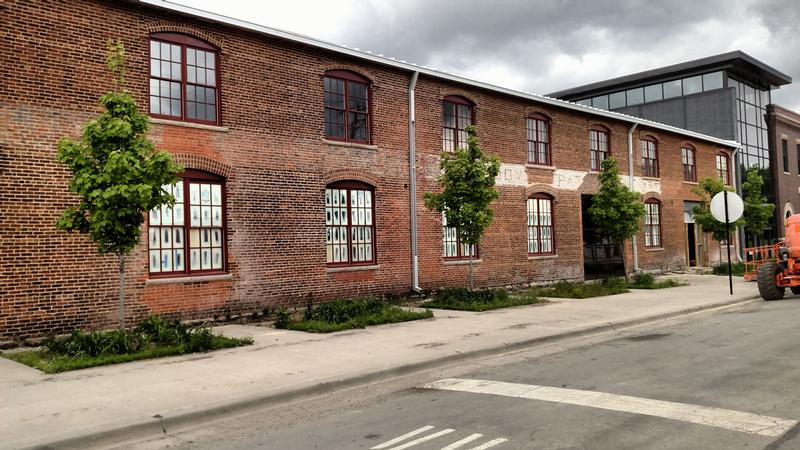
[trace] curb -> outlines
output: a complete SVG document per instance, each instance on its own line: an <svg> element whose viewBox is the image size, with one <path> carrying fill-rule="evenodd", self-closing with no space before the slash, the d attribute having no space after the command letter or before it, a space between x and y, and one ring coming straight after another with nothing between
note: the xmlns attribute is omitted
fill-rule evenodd
<svg viewBox="0 0 800 450"><path fill-rule="evenodd" d="M23 448L40 450L58 448L84 448L101 445L105 442L118 442L167 434L166 429L180 429L191 423L253 410L300 399L316 396L340 389L348 388L448 365L464 360L497 355L520 350L542 344L565 340L685 316L700 312L751 302L760 297L754 296L748 298L724 301L641 318L584 327L561 333L538 337L507 344L404 365L374 372L298 388L276 394L272 393L261 396L242 398L228 402L208 405L202 409L178 414L170 417L159 416L118 426L109 426L104 429L87 432L79 436L65 438L47 443Z"/></svg>

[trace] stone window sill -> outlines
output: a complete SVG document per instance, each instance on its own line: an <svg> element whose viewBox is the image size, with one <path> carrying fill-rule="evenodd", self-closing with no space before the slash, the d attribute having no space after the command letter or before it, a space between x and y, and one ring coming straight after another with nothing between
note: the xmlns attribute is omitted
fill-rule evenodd
<svg viewBox="0 0 800 450"><path fill-rule="evenodd" d="M543 165L528 163L526 163L525 166L526 168L537 169L547 170L554 171L556 170L556 167L552 166Z"/></svg>
<svg viewBox="0 0 800 450"><path fill-rule="evenodd" d="M646 180L656 181L660 181L660 177L642 176L641 179Z"/></svg>
<svg viewBox="0 0 800 450"><path fill-rule="evenodd" d="M200 129L221 132L229 132L229 128L227 127L210 125L179 121L172 120L159 118L151 118L150 121L154 124L170 125L189 128Z"/></svg>
<svg viewBox="0 0 800 450"><path fill-rule="evenodd" d="M377 145L363 144L347 142L325 139L323 137L322 142L329 145L352 148L369 150L376 151L380 149Z"/></svg>
<svg viewBox="0 0 800 450"><path fill-rule="evenodd" d="M646 246L645 251L648 252L658 252L666 250L662 247L660 247L648 248Z"/></svg>
<svg viewBox="0 0 800 450"><path fill-rule="evenodd" d="M698 185L698 182L686 181L684 180L683 182L684 184L695 185L695 186Z"/></svg>
<svg viewBox="0 0 800 450"><path fill-rule="evenodd" d="M326 273L336 273L347 272L362 271L375 270L379 270L380 266L378 265L366 265L362 266L353 266L331 267L326 267Z"/></svg>
<svg viewBox="0 0 800 450"><path fill-rule="evenodd" d="M530 260L543 260L558 259L559 256L557 254L554 254L550 255L528 255L527 259Z"/></svg>
<svg viewBox="0 0 800 450"><path fill-rule="evenodd" d="M467 259L455 259L453 260L444 260L443 264L447 266L465 265L469 265L471 260ZM472 262L474 264L482 263L482 259L473 259Z"/></svg>
<svg viewBox="0 0 800 450"><path fill-rule="evenodd" d="M191 276L182 277L160 278L152 278L147 280L146 284L149 285L178 284L188 284L218 281L232 280L233 278L231 274L217 274L213 275Z"/></svg>

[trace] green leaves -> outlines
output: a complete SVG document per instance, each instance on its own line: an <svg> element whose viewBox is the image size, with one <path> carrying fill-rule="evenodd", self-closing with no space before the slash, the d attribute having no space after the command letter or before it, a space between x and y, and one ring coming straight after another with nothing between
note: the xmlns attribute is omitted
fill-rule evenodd
<svg viewBox="0 0 800 450"><path fill-rule="evenodd" d="M757 239L763 235L764 228L768 226L770 218L773 216L775 205L768 202L767 198L763 194L764 180L760 173L760 169L756 167L751 167L746 174L746 180L742 183L745 229L750 235Z"/></svg>
<svg viewBox="0 0 800 450"><path fill-rule="evenodd" d="M708 232L712 234L712 238L718 242L728 239L725 223L717 221L712 215L710 211L710 202L714 195L724 190L732 191L732 188L726 188L721 180L716 177L709 177L698 180L698 185L691 191L701 199L701 205L694 208L692 212L696 223L700 224L704 232ZM743 225L745 219L741 219L731 224L732 228Z"/></svg>
<svg viewBox="0 0 800 450"><path fill-rule="evenodd" d="M128 254L138 244L141 226L148 211L160 205L174 203L174 198L163 190L161 186L178 182L176 175L182 169L173 163L168 153L155 150L153 144L146 136L149 124L149 118L140 112L132 96L126 91L112 91L102 96L99 103L105 109L100 115L86 124L79 140L64 138L58 144L57 159L68 167L73 174L68 189L79 197L79 203L68 208L56 222L57 229L87 234L97 245L100 253ZM124 74L120 57L124 57L124 49L119 42L109 48L118 55L109 55L109 66L121 82Z"/></svg>
<svg viewBox="0 0 800 450"><path fill-rule="evenodd" d="M444 214L447 222L447 226L457 229L461 243L472 245L478 244L485 231L493 220L494 211L489 205L500 196L495 187L495 182L499 172L499 160L484 153L479 145L474 125L465 128L468 138L466 148L458 148L453 152L443 152L441 156L442 174L436 179L442 191L438 193L425 193L424 200L426 207Z"/></svg>
<svg viewBox="0 0 800 450"><path fill-rule="evenodd" d="M599 175L600 187L592 202L589 212L599 233L615 242L621 242L636 234L640 229L645 210L638 193L632 191L621 182L619 175L619 168L616 160L610 157L603 161Z"/></svg>

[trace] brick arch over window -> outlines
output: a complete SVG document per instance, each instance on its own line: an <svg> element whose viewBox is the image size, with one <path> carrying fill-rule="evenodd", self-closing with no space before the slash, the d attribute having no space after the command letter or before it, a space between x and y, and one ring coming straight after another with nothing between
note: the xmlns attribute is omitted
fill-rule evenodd
<svg viewBox="0 0 800 450"><path fill-rule="evenodd" d="M222 177L229 180L233 177L233 171L230 165L213 159L206 156L193 154L174 154L172 157L173 161L181 165L187 169L193 169L205 171Z"/></svg>
<svg viewBox="0 0 800 450"><path fill-rule="evenodd" d="M156 23L148 24L146 28L147 34L160 33L176 33L183 34L205 41L221 50L224 48L224 39L216 34L208 32L186 24L179 24L168 22L158 22Z"/></svg>
<svg viewBox="0 0 800 450"><path fill-rule="evenodd" d="M372 71L355 65L347 64L337 63L335 64L329 64L322 66L322 76L326 75L330 72L336 72L340 71L352 73L362 78L373 87L377 85L376 81L377 77Z"/></svg>
<svg viewBox="0 0 800 450"><path fill-rule="evenodd" d="M552 186L539 183L528 185L528 187L525 190L525 198L529 198L533 195L538 193L542 193L546 194L550 196L554 202L557 202L557 192Z"/></svg>
<svg viewBox="0 0 800 450"><path fill-rule="evenodd" d="M645 132L640 132L639 135L640 139L645 140L651 140L660 143L661 139L658 135L648 131Z"/></svg>
<svg viewBox="0 0 800 450"><path fill-rule="evenodd" d="M663 202L663 199L660 193L653 191L649 191L643 194L642 195L642 201L645 202L649 200L654 200L659 202Z"/></svg>
<svg viewBox="0 0 800 450"><path fill-rule="evenodd" d="M380 183L380 179L371 174L352 169L338 169L323 173L323 181L326 185L342 181L356 181L368 184L374 189L377 190Z"/></svg>

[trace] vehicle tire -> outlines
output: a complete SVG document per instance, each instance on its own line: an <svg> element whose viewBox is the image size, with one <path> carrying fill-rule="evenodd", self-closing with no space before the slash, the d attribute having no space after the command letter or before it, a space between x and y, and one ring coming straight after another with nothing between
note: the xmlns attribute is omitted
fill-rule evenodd
<svg viewBox="0 0 800 450"><path fill-rule="evenodd" d="M778 300L784 297L785 288L777 286L775 282L775 276L783 271L782 270L781 266L774 262L765 262L759 268L757 276L757 280L759 292L763 299L769 301L774 300Z"/></svg>
<svg viewBox="0 0 800 450"><path fill-rule="evenodd" d="M800 294L800 286L790 287L792 293L796 295Z"/></svg>

